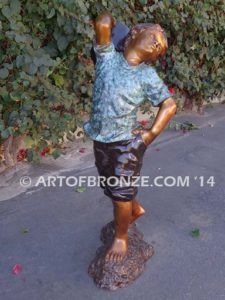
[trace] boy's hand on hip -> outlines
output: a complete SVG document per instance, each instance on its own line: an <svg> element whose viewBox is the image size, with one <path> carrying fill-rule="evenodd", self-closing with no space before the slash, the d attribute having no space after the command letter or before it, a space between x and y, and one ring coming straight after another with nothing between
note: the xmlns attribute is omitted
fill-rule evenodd
<svg viewBox="0 0 225 300"><path fill-rule="evenodd" d="M141 134L143 141L146 146L149 146L155 137L152 133L150 129L135 129L131 132L136 135Z"/></svg>

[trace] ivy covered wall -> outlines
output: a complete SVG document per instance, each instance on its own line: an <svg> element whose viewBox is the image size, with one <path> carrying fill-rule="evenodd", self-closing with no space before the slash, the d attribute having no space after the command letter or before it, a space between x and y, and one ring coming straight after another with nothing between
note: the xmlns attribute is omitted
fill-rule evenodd
<svg viewBox="0 0 225 300"><path fill-rule="evenodd" d="M66 132L69 139L71 131L75 131L78 125L82 126L82 116L90 111L94 66L90 56L91 43L94 35L92 21L99 13L106 9L111 11L116 20L125 23L130 27L139 22L147 22L160 23L165 29L169 42L169 49L165 58L156 67L167 84L175 89L177 98L182 97L196 101L201 104L202 100L208 100L224 91L225 82L225 2L218 0L201 0L197 1L187 0L95 0L59 0L51 1L41 0L37 1L27 0L0 0L0 144L9 138L24 135L30 160L38 159L40 153L50 142L55 148Z"/></svg>

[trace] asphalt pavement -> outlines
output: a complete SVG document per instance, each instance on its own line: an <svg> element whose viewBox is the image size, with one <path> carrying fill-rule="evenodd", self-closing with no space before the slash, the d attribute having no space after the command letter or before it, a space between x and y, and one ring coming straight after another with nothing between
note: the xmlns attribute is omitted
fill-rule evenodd
<svg viewBox="0 0 225 300"><path fill-rule="evenodd" d="M199 129L184 133L180 131L167 131L146 150L141 176L145 176L145 186L139 188L138 198L146 210L146 215L137 221L137 226L143 233L146 241L154 245L155 255L147 262L145 272L131 286L112 292L97 288L87 273L87 268L100 244L99 234L102 227L113 218L112 204L99 187L91 187L82 190L65 184L65 178L98 175L94 166L83 169L76 169L61 173L64 177L62 187L57 180L55 186L44 186L43 182L10 199L0 202L0 300L85 300L137 299L168 300L225 300L225 105L219 104L205 109L205 116L181 113L175 119L180 122L187 121L199 125ZM13 267L18 264L18 274L13 274ZM18 180L13 183L14 187L18 184Z"/></svg>

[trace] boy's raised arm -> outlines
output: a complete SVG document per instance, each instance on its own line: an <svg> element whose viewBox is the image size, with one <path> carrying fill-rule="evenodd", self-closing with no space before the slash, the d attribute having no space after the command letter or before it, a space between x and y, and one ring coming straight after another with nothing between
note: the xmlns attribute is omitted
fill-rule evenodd
<svg viewBox="0 0 225 300"><path fill-rule="evenodd" d="M113 17L110 12L106 11L102 13L95 19L94 23L94 27L96 35L96 43L99 45L106 45L111 43L111 33L112 29L115 25L115 21Z"/></svg>

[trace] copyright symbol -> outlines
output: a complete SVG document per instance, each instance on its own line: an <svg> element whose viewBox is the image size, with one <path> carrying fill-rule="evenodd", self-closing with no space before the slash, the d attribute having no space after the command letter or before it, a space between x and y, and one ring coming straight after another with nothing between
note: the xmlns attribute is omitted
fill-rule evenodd
<svg viewBox="0 0 225 300"><path fill-rule="evenodd" d="M29 187L31 184L31 178L28 176L22 176L20 179L20 185L23 187Z"/></svg>

